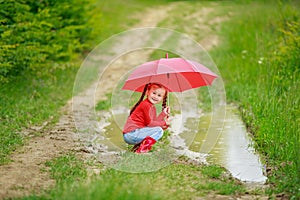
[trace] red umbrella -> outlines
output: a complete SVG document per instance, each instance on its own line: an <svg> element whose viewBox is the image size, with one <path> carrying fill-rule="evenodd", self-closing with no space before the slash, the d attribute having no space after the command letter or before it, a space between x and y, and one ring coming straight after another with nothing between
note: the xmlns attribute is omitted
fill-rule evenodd
<svg viewBox="0 0 300 200"><path fill-rule="evenodd" d="M184 58L170 58L170 60L166 54L166 58L147 62L137 67L130 75L126 81L122 89L125 90L131 90L141 92L143 91L144 87L147 83L157 83L161 84L167 88L171 92L180 92L191 89L196 88L207 85L211 85L214 79L218 77L217 75L212 72L207 68L201 64L197 62L183 59Z"/></svg>

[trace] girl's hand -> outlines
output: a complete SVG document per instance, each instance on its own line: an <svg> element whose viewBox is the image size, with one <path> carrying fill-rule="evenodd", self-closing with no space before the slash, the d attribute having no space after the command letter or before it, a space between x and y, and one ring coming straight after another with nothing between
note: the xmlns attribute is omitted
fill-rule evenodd
<svg viewBox="0 0 300 200"><path fill-rule="evenodd" d="M170 115L170 107L168 106L164 108L163 112L168 116Z"/></svg>
<svg viewBox="0 0 300 200"><path fill-rule="evenodd" d="M165 120L167 126L170 126L171 122L171 121L170 117L166 117Z"/></svg>
<svg viewBox="0 0 300 200"><path fill-rule="evenodd" d="M164 129L162 130L167 130L165 129L169 128L170 124L170 121L168 117L166 117L164 121L165 121L165 125L161 127Z"/></svg>

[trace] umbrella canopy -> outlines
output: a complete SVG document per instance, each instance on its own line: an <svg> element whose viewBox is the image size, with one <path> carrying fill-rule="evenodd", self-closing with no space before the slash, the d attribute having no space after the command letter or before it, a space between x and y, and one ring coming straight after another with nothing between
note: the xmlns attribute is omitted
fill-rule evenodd
<svg viewBox="0 0 300 200"><path fill-rule="evenodd" d="M167 88L171 92L180 92L191 89L196 88L207 85L211 85L215 78L218 76L212 72L207 68L201 64L197 62L183 59L184 58L163 58L161 59L147 62L137 67L130 75L126 81L122 89L125 90L131 90L135 91L142 92L144 87L148 83L157 83L161 84Z"/></svg>

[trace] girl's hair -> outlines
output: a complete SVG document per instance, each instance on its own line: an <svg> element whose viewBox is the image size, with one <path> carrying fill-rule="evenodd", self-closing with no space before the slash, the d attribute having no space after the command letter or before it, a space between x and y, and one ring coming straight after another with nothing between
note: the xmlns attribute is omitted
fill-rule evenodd
<svg viewBox="0 0 300 200"><path fill-rule="evenodd" d="M155 83L150 83L146 84L140 98L137 103L133 106L130 112L130 116L136 108L143 100L146 93L148 89L152 89L150 88L155 85L159 87L163 87L162 85ZM165 95L163 99L162 106L162 111L166 106L168 93L166 89Z"/></svg>

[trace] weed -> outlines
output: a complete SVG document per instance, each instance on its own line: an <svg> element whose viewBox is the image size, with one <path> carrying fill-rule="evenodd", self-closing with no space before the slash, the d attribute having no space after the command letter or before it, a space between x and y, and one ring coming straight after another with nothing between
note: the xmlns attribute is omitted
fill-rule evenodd
<svg viewBox="0 0 300 200"><path fill-rule="evenodd" d="M105 100L101 100L97 103L96 108L95 106L96 111L105 110L109 110L111 107L111 98L112 94L110 93L108 94L106 94L106 98Z"/></svg>
<svg viewBox="0 0 300 200"><path fill-rule="evenodd" d="M163 168L158 171L145 173L129 173L122 171L118 171L114 169L103 170L100 176L94 176L88 184L84 183L74 186L61 187L60 190L55 190L50 193L51 199L180 199L191 199L211 193L214 191L219 194L238 194L244 191L243 186L230 180L217 181L201 175L201 168L204 166L185 163L183 164L172 164ZM139 160L140 155L134 155ZM147 164L147 158L144 162L142 163ZM46 197L38 197L42 199Z"/></svg>
<svg viewBox="0 0 300 200"><path fill-rule="evenodd" d="M231 20L223 23L221 34L225 42L211 53L220 67L221 72L226 83L226 89L227 99L240 105L244 120L247 124L249 130L253 131L254 139L256 143L256 147L265 157L269 165L278 168L269 174L269 181L275 185L272 191L276 193L286 192L292 196L299 195L299 179L297 175L297 164L299 165L299 122L298 118L299 114L299 96L297 93L299 85L299 65L299 30L299 18L300 14L296 7L297 1L292 1L278 4L260 3L256 1L247 6L247 10L240 9L236 9L235 13ZM280 18L273 17L280 14ZM240 13L238 10L244 10Z"/></svg>
<svg viewBox="0 0 300 200"><path fill-rule="evenodd" d="M201 170L202 174L208 177L218 179L221 177L222 173L224 173L225 169L219 166L215 165L207 165L209 166L204 166Z"/></svg>
<svg viewBox="0 0 300 200"><path fill-rule="evenodd" d="M72 183L81 179L82 180L86 178L87 177L87 173L85 169L85 167L82 161L78 159L77 159L75 155L71 153L70 153L54 159L45 163L46 166L50 168L50 173L52 178L56 180L58 184L64 184L68 183L68 184Z"/></svg>

